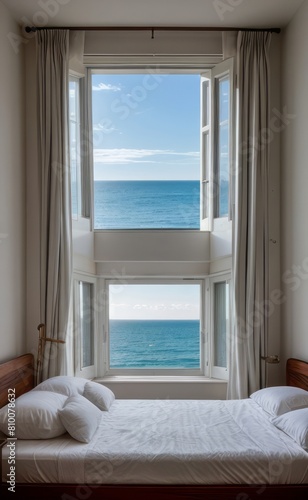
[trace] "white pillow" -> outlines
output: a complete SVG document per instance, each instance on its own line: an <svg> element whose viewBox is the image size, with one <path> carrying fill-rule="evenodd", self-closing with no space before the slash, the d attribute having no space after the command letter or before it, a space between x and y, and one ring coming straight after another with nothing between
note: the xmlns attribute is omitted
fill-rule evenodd
<svg viewBox="0 0 308 500"><path fill-rule="evenodd" d="M294 410L276 418L272 421L274 425L288 435L295 441L303 448L308 452L308 408L303 408L305 409Z"/></svg>
<svg viewBox="0 0 308 500"><path fill-rule="evenodd" d="M34 388L33 390L37 390L50 391L62 394L67 396L71 396L79 394L82 395L84 390L85 384L87 383L87 379L82 378L78 377L66 376L55 376L44 381Z"/></svg>
<svg viewBox="0 0 308 500"><path fill-rule="evenodd" d="M67 398L66 396L56 393L45 391L38 392L31 390L16 399L14 416L15 420L15 430L12 429L13 435L11 435L8 421L8 404L0 410L0 430L7 435L21 439L47 439L59 436L66 432L58 414L58 410L62 409ZM9 415L11 424L12 413L10 408Z"/></svg>
<svg viewBox="0 0 308 500"><path fill-rule="evenodd" d="M68 433L76 440L87 443L91 440L101 420L102 414L100 410L83 396L78 395L69 397L66 402L63 409L59 413L61 421Z"/></svg>
<svg viewBox="0 0 308 500"><path fill-rule="evenodd" d="M267 412L271 415L275 417L297 409L308 407L308 391L299 388L287 386L279 386L277 387L271 387L259 390L250 395L250 398L254 400L258 404Z"/></svg>
<svg viewBox="0 0 308 500"><path fill-rule="evenodd" d="M114 393L110 389L105 386L95 382L87 382L85 386L83 396L89 400L101 410L104 411L108 411L115 398Z"/></svg>

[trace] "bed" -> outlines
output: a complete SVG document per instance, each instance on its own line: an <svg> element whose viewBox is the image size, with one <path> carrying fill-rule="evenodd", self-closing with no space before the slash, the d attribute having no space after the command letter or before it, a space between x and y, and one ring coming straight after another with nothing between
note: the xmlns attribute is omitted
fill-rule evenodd
<svg viewBox="0 0 308 500"><path fill-rule="evenodd" d="M136 499L174 499L178 498L203 499L232 499L237 500L286 498L292 496L297 499L308 498L308 452L272 422L274 417L268 414L257 398L240 401L114 400L107 411L101 412L98 428L88 443L78 442L67 433L51 439L30 440L21 438L16 441L16 478L15 498L90 499L122 499L126 496ZM0 365L0 407L5 406L10 398L8 390L14 388L16 398L26 393L44 395L33 389L33 357L29 354ZM287 386L308 390L308 363L290 358L287 363ZM9 494L6 480L9 469L8 461L10 450L6 442L2 448L2 472L1 499ZM284 415L295 415L296 409Z"/></svg>

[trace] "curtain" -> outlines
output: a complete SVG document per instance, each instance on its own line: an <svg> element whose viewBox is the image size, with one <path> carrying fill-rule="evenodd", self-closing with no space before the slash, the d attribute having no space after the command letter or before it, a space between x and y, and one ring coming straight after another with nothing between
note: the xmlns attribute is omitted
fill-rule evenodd
<svg viewBox="0 0 308 500"><path fill-rule="evenodd" d="M66 373L66 360L65 343L68 325L72 275L72 240L71 217L69 152L68 137L68 71L69 49L69 30L40 30L37 34L37 71L38 93L38 128L39 158L41 189L41 235L40 258L40 278L41 322L45 324L46 337L53 341L46 341L43 363L42 379Z"/></svg>
<svg viewBox="0 0 308 500"><path fill-rule="evenodd" d="M230 378L228 388L228 398L244 398L264 385L264 371L260 359L266 349L267 335L267 319L265 307L268 296L268 163L269 143L268 139L269 121L269 68L268 53L271 35L264 32L238 32L237 60L238 94L239 99L238 110L238 163L235 175L235 212L233 222L233 323L231 334L230 363Z"/></svg>

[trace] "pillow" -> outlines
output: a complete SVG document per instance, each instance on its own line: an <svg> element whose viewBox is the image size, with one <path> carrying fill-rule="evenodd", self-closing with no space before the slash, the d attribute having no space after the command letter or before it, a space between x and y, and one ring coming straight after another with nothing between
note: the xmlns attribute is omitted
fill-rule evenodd
<svg viewBox="0 0 308 500"><path fill-rule="evenodd" d="M305 409L301 409L289 412L283 415L276 418L272 421L274 425L285 433L295 441L303 448L308 452L308 408L303 408Z"/></svg>
<svg viewBox="0 0 308 500"><path fill-rule="evenodd" d="M76 396L72 396L67 399L63 409L58 412L63 425L69 434L75 439L82 442L87 443L91 440L100 422L102 414L100 410L83 396L78 395Z"/></svg>
<svg viewBox="0 0 308 500"><path fill-rule="evenodd" d="M277 387L271 387L259 390L250 395L251 400L252 399L267 412L271 415L275 417L297 409L308 407L308 392L299 388L287 386L281 386Z"/></svg>
<svg viewBox="0 0 308 500"><path fill-rule="evenodd" d="M102 411L108 411L115 398L114 393L107 387L96 382L87 382L85 385L83 396L90 401Z"/></svg>
<svg viewBox="0 0 308 500"><path fill-rule="evenodd" d="M20 439L48 439L60 436L66 432L58 414L58 410L62 409L67 398L66 396L52 392L44 391L37 392L33 390L22 395L16 399L14 416L15 420L15 430L12 429L13 437ZM7 435L9 435L8 421L8 404L0 410L0 430ZM9 417L12 417L11 412L9 412Z"/></svg>
<svg viewBox="0 0 308 500"><path fill-rule="evenodd" d="M84 387L88 380L83 378L78 377L66 376L55 376L44 381L34 388L33 390L38 391L36 390L45 391L50 391L62 394L67 396L71 396L79 394L82 395L83 393Z"/></svg>

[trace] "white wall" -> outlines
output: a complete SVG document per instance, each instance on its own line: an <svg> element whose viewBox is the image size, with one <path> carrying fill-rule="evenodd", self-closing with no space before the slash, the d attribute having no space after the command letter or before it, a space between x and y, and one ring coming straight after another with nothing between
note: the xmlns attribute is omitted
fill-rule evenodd
<svg viewBox="0 0 308 500"><path fill-rule="evenodd" d="M27 261L26 265L27 273L27 307L26 316L27 338L27 351L36 354L38 335L37 327L40 322L40 234L39 230L40 220L40 204L39 200L40 194L39 169L37 154L38 149L37 142L38 133L37 130L37 103L36 80L36 49L35 40L34 38L25 45L25 57L26 69L25 76L26 98L26 181L27 203L26 216L27 238Z"/></svg>
<svg viewBox="0 0 308 500"><path fill-rule="evenodd" d="M25 314L26 304L25 275L25 178L24 106L24 63L22 45L18 53L15 52L8 37L10 33L19 34L19 29L6 7L0 2L0 131L0 263L0 362L24 353L26 344Z"/></svg>
<svg viewBox="0 0 308 500"><path fill-rule="evenodd" d="M281 203L282 262L281 273L282 288L286 299L282 309L282 326L283 352L284 360L288 357L295 357L308 360L308 224L307 220L308 208L308 167L307 156L308 134L308 47L308 4L306 0L283 34L282 71L282 104L289 116L284 117L285 124L282 139L282 180Z"/></svg>

